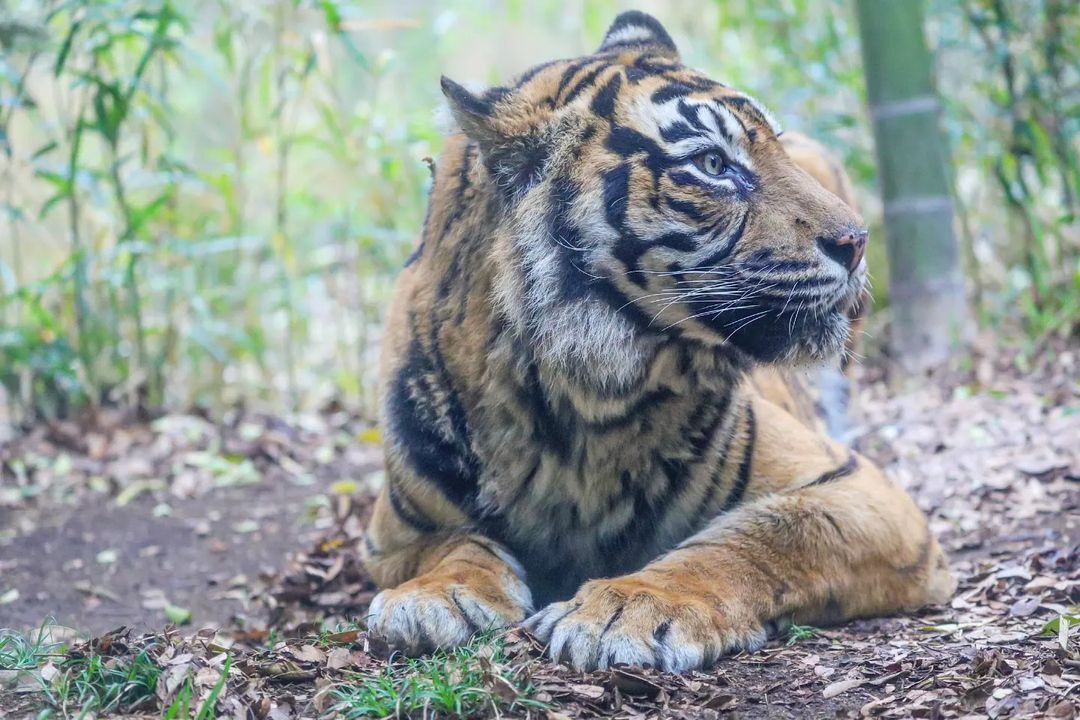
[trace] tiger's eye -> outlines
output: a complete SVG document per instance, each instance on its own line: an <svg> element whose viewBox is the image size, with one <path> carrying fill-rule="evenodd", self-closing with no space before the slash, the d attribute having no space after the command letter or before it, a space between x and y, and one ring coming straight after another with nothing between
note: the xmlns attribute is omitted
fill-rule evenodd
<svg viewBox="0 0 1080 720"><path fill-rule="evenodd" d="M708 152L700 155L695 158L695 165L703 172L712 176L721 176L725 170L725 164L721 154L714 152Z"/></svg>

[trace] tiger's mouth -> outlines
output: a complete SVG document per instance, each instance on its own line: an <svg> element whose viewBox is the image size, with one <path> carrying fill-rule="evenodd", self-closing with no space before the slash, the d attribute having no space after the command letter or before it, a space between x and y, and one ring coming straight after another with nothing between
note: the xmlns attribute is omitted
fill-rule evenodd
<svg viewBox="0 0 1080 720"><path fill-rule="evenodd" d="M838 355L846 347L851 323L850 314L861 296L866 283L865 269L842 279L834 275L814 276L785 284L778 281L769 282L760 278L748 279L736 303L729 300L716 303L711 313L698 311L706 324L723 338L724 343L733 345L759 361L786 364L800 364L826 361Z"/></svg>

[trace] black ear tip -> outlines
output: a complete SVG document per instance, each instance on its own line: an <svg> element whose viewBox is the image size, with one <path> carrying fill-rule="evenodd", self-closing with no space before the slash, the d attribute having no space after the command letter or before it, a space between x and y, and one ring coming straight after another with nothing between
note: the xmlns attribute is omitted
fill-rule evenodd
<svg viewBox="0 0 1080 720"><path fill-rule="evenodd" d="M443 94L449 97L452 96L459 95L466 90L463 87L443 74L440 78L440 86Z"/></svg>
<svg viewBox="0 0 1080 720"><path fill-rule="evenodd" d="M637 10L629 10L618 14L613 22L611 29L615 29L627 25L652 26L663 29L658 20L653 16L648 13Z"/></svg>
<svg viewBox="0 0 1080 720"><path fill-rule="evenodd" d="M676 47L671 37L659 21L649 14L635 10L619 13L608 30L600 49L605 50L616 47L631 46L653 45L662 47L671 51L676 51Z"/></svg>
<svg viewBox="0 0 1080 720"><path fill-rule="evenodd" d="M491 104L482 97L476 95L463 86L443 75L440 79L440 85L444 96L456 113L467 113L473 115L489 115L492 110Z"/></svg>

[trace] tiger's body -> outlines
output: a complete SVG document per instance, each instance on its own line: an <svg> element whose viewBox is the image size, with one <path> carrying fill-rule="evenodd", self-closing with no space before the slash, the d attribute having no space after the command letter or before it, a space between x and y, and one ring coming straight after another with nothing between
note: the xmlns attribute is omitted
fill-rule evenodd
<svg viewBox="0 0 1080 720"><path fill-rule="evenodd" d="M369 627L407 650L421 651L463 643L478 629L526 623L549 644L552 655L584 669L625 662L681 671L711 663L721 652L756 647L786 619L822 624L944 600L953 588L943 556L916 505L869 462L828 437L805 381L789 365L836 355L849 335L848 313L864 285L861 220L840 198L849 191L841 174L831 193L794 165L778 141L776 124L756 102L680 65L672 41L655 20L638 12L619 16L597 55L539 66L510 86L475 95L444 79L444 91L464 132L450 137L438 162L422 239L398 281L384 340L383 375L387 482L377 502L364 547L366 564L383 590L370 607Z"/></svg>

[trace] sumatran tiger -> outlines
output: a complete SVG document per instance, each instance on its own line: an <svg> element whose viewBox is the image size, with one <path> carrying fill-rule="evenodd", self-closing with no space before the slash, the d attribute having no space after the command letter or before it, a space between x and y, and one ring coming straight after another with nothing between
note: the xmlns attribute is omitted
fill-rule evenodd
<svg viewBox="0 0 1080 720"><path fill-rule="evenodd" d="M652 16L630 11L618 16L595 54L536 66L507 86L474 92L444 77L441 87L461 133L451 135L438 161L422 236L398 281L384 340L382 373L386 479L362 545L366 566L382 589L369 607L369 630L412 654L464 643L478 630L522 624L547 644L550 657L583 670L623 663L679 672L708 665L723 653L756 648L790 622L825 624L941 603L955 589L943 554L914 501L869 461L823 433L811 394L792 368L835 361L850 334L849 310L864 288L867 233L859 215L841 199L847 180L826 189L787 154L777 123L758 101L683 65L669 35ZM821 164L803 149L804 165Z"/></svg>

